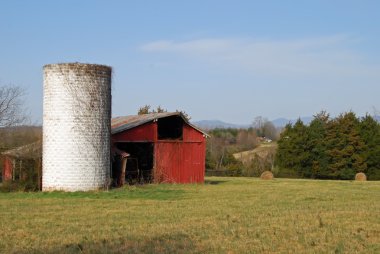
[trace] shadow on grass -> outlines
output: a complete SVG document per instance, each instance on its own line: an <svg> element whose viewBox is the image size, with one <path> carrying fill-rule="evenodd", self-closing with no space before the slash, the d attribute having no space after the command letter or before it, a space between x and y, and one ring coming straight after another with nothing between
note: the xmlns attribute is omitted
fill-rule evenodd
<svg viewBox="0 0 380 254"><path fill-rule="evenodd" d="M116 240L107 240L105 239L99 242L87 242L67 244L56 248L46 249L45 248L18 252L16 253L63 253L67 254L84 253L205 253L207 250L198 245L187 235L179 233L180 234L166 234L150 239L141 239L133 240L120 238Z"/></svg>
<svg viewBox="0 0 380 254"><path fill-rule="evenodd" d="M222 184L228 181L224 180L205 180L205 184L216 185Z"/></svg>
<svg viewBox="0 0 380 254"><path fill-rule="evenodd" d="M138 200L177 200L182 199L186 192L185 190L180 189L172 187L168 185L145 185L147 186L131 187L120 188L118 189L113 189L109 191L94 191L84 192L80 191L76 192L64 192L60 191L46 192L28 192L30 193L19 192L4 194L0 195L0 200L1 198L10 199L27 199L31 198L54 199L102 199L102 200L106 199L111 200L115 199Z"/></svg>

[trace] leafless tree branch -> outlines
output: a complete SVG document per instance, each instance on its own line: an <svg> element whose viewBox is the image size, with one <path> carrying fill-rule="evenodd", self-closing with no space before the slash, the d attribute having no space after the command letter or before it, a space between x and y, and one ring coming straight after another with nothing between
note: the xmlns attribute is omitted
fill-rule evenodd
<svg viewBox="0 0 380 254"><path fill-rule="evenodd" d="M0 86L0 127L7 127L24 124L27 118L25 114L23 99L25 95L25 90L18 86L9 85L5 86Z"/></svg>

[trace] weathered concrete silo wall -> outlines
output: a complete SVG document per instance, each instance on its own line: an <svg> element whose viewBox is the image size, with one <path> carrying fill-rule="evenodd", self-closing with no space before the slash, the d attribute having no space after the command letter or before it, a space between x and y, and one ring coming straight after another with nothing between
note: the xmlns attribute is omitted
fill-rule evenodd
<svg viewBox="0 0 380 254"><path fill-rule="evenodd" d="M72 63L64 64L52 64L44 66L43 126L43 174L42 187L44 191L55 190L73 191L86 190L92 190L106 187L109 179L110 160L111 80L111 67L100 65Z"/></svg>

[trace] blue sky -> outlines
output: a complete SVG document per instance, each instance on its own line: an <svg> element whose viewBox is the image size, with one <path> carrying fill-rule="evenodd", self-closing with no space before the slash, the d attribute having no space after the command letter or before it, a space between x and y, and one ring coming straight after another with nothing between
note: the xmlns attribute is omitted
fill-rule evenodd
<svg viewBox="0 0 380 254"><path fill-rule="evenodd" d="M140 105L149 104L166 108L170 111L183 110L190 114L193 120L216 119L234 123L249 123L257 116L264 116L270 119L281 117L294 118L313 115L323 109L335 115L351 109L360 115L373 112L374 107L380 110L380 14L380 1L322 1L206 1L73 1L38 1L2 0L0 4L0 84L16 84L27 88L28 94L26 101L34 122L40 123L42 118L42 66L49 63L68 62L96 63L109 65L114 68L113 87L113 116L135 114Z"/></svg>

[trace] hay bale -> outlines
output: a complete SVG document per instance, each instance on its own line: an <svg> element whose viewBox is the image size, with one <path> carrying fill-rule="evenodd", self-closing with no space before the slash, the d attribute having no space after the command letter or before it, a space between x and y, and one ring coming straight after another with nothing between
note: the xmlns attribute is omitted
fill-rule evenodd
<svg viewBox="0 0 380 254"><path fill-rule="evenodd" d="M358 172L355 176L355 181L367 181L367 178L365 174L361 172L359 174Z"/></svg>
<svg viewBox="0 0 380 254"><path fill-rule="evenodd" d="M263 180L272 180L274 177L272 172L270 171L265 171L261 174L260 178Z"/></svg>

